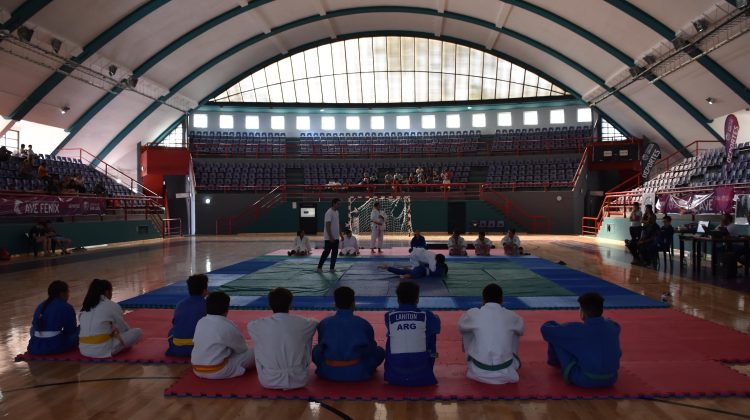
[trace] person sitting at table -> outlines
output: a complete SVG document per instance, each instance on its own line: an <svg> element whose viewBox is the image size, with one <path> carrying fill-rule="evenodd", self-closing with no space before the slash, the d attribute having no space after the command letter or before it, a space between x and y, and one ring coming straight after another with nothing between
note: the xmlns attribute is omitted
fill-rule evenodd
<svg viewBox="0 0 750 420"><path fill-rule="evenodd" d="M636 258L635 263L646 266L654 265L655 267L657 254L657 237L660 231L659 227L656 223L655 217L649 217L644 219L645 221L641 232L641 236L638 242L638 250L634 257Z"/></svg>
<svg viewBox="0 0 750 420"><path fill-rule="evenodd" d="M656 243L658 252L671 251L673 241L674 229L671 223L672 218L668 215L665 215L662 219L663 224L657 237Z"/></svg>

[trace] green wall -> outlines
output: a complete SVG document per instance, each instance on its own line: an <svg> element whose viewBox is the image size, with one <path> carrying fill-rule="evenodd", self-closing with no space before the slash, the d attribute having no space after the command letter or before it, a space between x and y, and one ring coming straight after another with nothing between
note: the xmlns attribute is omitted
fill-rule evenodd
<svg viewBox="0 0 750 420"><path fill-rule="evenodd" d="M87 246L157 238L161 236L149 220L131 220L127 221L119 220L117 221L65 222L51 224L60 235L70 238L72 242L72 247ZM0 224L0 248L6 249L12 254L31 252L32 250L25 234L29 232L34 225L33 223L21 223L19 224ZM139 233L139 226L146 226L147 233Z"/></svg>

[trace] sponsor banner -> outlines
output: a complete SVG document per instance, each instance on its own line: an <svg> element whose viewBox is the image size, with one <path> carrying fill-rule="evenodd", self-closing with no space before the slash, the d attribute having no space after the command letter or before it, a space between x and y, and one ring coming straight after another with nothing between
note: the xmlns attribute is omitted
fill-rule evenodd
<svg viewBox="0 0 750 420"><path fill-rule="evenodd" d="M649 143L646 147L641 157L641 166L642 170L641 177L641 182L647 182L655 165L661 158L661 154L659 145L655 143Z"/></svg>
<svg viewBox="0 0 750 420"><path fill-rule="evenodd" d="M101 197L59 196L31 195L26 195L22 196L5 196L0 199L0 216L38 216L40 217L51 216L99 215L105 213L106 207L106 199Z"/></svg>
<svg viewBox="0 0 750 420"><path fill-rule="evenodd" d="M737 118L732 113L726 117L724 128L725 143L726 155L726 162L731 163L736 144L737 136L738 138L739 124Z"/></svg>
<svg viewBox="0 0 750 420"><path fill-rule="evenodd" d="M734 203L734 188L730 186L724 186L720 187L716 187L714 191L708 194L704 193L699 194L693 193L660 194L656 206L657 211L663 213L692 214L714 214L733 213Z"/></svg>
<svg viewBox="0 0 750 420"><path fill-rule="evenodd" d="M713 208L716 212L721 213L732 213L734 205L734 186L719 186L714 189L713 204Z"/></svg>

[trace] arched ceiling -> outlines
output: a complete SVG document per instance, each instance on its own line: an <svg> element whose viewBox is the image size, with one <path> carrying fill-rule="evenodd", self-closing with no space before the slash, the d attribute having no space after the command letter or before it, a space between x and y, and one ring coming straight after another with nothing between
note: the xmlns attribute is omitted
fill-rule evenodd
<svg viewBox="0 0 750 420"><path fill-rule="evenodd" d="M696 32L691 23L702 15L710 16L717 2L708 0L608 0L542 1L452 0L375 1L349 0L211 0L170 0L113 2L106 0L0 0L0 21L9 33L23 25L36 31L31 42L48 49L51 37L64 41L60 53L72 61L60 72L0 51L0 115L66 128L70 131L62 147L81 147L132 173L135 169L135 144L153 139L181 118L182 112L127 89L116 87L107 92L66 74L78 64L106 72L111 63L117 66L116 80L138 75L140 91L150 92L152 97L193 106L206 101L262 65L330 39L344 39L365 34L405 33L461 42L513 60L582 98L603 87L657 46L666 43L681 31L689 36ZM631 134L650 138L670 150L698 139L720 139L708 123L715 118L750 105L750 34L744 35L657 81L639 80L597 104L598 108ZM720 2L719 7L732 10L734 2ZM67 105L71 110L62 116L58 109ZM712 106L705 101L707 96L717 99Z"/></svg>

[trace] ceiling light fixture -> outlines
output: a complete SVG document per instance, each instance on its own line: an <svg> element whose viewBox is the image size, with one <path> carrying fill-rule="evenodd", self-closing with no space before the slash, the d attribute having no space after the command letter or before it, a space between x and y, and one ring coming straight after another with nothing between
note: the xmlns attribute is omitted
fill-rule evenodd
<svg viewBox="0 0 750 420"><path fill-rule="evenodd" d="M56 38L53 38L50 42L51 45L53 50L55 53L59 53L60 50L62 46L62 41Z"/></svg>
<svg viewBox="0 0 750 420"><path fill-rule="evenodd" d="M707 102L712 105L715 103L716 99L711 97L709 97L705 99L706 101Z"/></svg>
<svg viewBox="0 0 750 420"><path fill-rule="evenodd" d="M116 74L118 70L118 67L114 65L110 65L108 68L108 73L110 77L114 77Z"/></svg>
<svg viewBox="0 0 750 420"><path fill-rule="evenodd" d="M66 105L67 106L63 106L60 110L60 113L64 115L65 114L69 111L70 111L70 107Z"/></svg>
<svg viewBox="0 0 750 420"><path fill-rule="evenodd" d="M709 22L704 18L700 18L693 22L693 25L695 29L698 33L703 32L709 26Z"/></svg>

